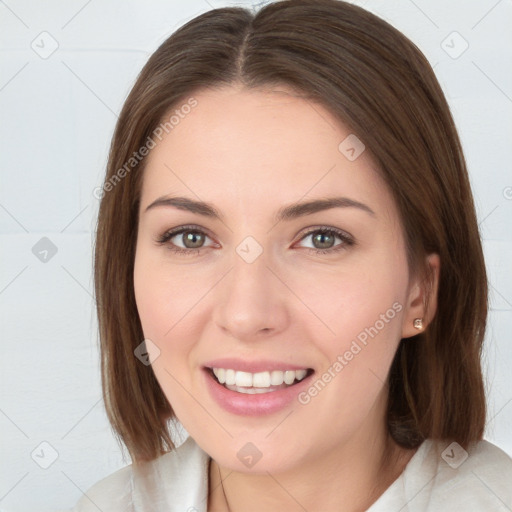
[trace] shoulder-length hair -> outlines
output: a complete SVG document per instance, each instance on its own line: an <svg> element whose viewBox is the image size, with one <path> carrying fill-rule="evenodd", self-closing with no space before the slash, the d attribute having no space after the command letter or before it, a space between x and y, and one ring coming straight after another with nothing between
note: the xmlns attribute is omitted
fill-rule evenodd
<svg viewBox="0 0 512 512"><path fill-rule="evenodd" d="M401 340L388 376L389 396L386 421L389 433L400 446L414 448L427 438L456 440L463 447L483 437L486 412L485 394L480 360L487 316L487 278L471 190L462 149L446 99L427 59L410 40L383 20L357 6L336 0L285 0L267 5L256 13L240 8L217 8L192 19L168 38L147 61L123 106L112 141L99 212L95 250L95 288L99 321L103 396L107 414L118 440L125 444L134 463L149 461L175 448L167 421L175 415L151 369L134 357L134 351L144 338L135 302L133 276L141 182L146 159L139 156L159 132L158 127L180 105L190 104L194 94L203 88L240 84L250 89L286 85L301 93L304 97L325 107L363 142L372 155L397 204L405 235L410 269L427 274L425 254L439 253L441 263L436 314L426 330L413 338Z"/></svg>

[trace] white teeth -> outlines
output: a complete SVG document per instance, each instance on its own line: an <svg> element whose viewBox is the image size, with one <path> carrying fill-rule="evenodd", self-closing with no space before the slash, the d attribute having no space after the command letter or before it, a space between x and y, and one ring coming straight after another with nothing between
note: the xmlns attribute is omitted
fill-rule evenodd
<svg viewBox="0 0 512 512"><path fill-rule="evenodd" d="M236 380L235 377L235 371L231 369L227 369L226 371L225 369L225 375L226 381L224 382L228 385L235 385Z"/></svg>
<svg viewBox="0 0 512 512"><path fill-rule="evenodd" d="M295 371L285 371L284 376L284 382L289 385L290 385L294 382L295 378Z"/></svg>
<svg viewBox="0 0 512 512"><path fill-rule="evenodd" d="M229 390L234 391L245 394L256 394L267 393L272 392L278 390L276 389L263 388L251 387L226 386Z"/></svg>
<svg viewBox="0 0 512 512"><path fill-rule="evenodd" d="M256 391L251 391L246 389L242 392L251 393L259 393L259 388L264 389L273 386L281 386L283 383L287 385L293 384L295 380L300 381L306 377L307 369L264 372L252 373L241 371L236 371L232 369L217 368L213 368L213 372L221 384L225 384L228 389L232 387L241 388L250 388Z"/></svg>
<svg viewBox="0 0 512 512"><path fill-rule="evenodd" d="M217 378L221 384L224 384L226 381L226 370L221 368L222 369L215 369L214 372Z"/></svg>
<svg viewBox="0 0 512 512"><path fill-rule="evenodd" d="M284 383L284 372L280 371L272 371L270 375L271 377L271 384L274 386L278 386Z"/></svg>
<svg viewBox="0 0 512 512"><path fill-rule="evenodd" d="M253 374L252 378L253 384L251 384L255 387L259 387L268 388L270 385L270 381L271 381L269 372L261 372Z"/></svg>
<svg viewBox="0 0 512 512"><path fill-rule="evenodd" d="M300 380L304 379L307 373L307 370L303 369L301 370L296 370L295 373L295 378L300 381Z"/></svg>
<svg viewBox="0 0 512 512"><path fill-rule="evenodd" d="M235 381L235 385L238 387L252 387L253 385L253 376L251 373L240 371L236 371Z"/></svg>

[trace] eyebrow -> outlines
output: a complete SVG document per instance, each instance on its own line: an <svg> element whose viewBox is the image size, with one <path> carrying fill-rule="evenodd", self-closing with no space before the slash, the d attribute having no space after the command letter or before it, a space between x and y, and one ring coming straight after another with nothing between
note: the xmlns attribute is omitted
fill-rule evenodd
<svg viewBox="0 0 512 512"><path fill-rule="evenodd" d="M358 201L345 197L330 197L332 198L318 199L300 203L296 203L280 208L277 212L275 218L276 222L287 221L333 208L345 208L349 207L356 208L369 214L375 217L375 212L367 205ZM199 201L184 197L176 197L163 196L152 202L145 210L145 212L157 207L171 207L219 220L223 221L224 217L214 206L209 203Z"/></svg>

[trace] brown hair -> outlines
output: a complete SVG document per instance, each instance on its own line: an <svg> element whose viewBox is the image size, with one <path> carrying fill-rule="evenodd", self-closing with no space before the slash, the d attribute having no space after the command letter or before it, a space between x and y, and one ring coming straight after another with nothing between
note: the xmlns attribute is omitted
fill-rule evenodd
<svg viewBox="0 0 512 512"><path fill-rule="evenodd" d="M455 440L464 447L483 436L486 406L480 359L487 315L487 279L474 206L462 149L445 97L426 58L413 43L389 24L361 8L338 0L286 0L269 4L255 14L241 8L221 8L204 13L181 27L156 50L141 72L122 109L112 141L99 215L95 251L95 285L100 334L102 385L107 414L116 435L126 446L134 463L151 460L174 448L166 420L175 416L151 369L134 357L134 349L144 340L134 296L133 275L141 184L145 159L128 169L125 164L149 139L166 114L201 88L239 83L248 88L286 85L301 93L303 97L323 105L365 143L393 194L404 226L410 270L424 272L425 254L438 253L441 261L437 312L425 332L401 341L390 370L387 422L390 435L403 447L415 448L426 438Z"/></svg>

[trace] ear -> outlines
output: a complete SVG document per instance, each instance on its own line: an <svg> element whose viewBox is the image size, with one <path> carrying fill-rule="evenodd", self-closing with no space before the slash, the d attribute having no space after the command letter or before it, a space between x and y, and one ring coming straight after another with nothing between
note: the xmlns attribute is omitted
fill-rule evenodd
<svg viewBox="0 0 512 512"><path fill-rule="evenodd" d="M408 338L423 332L432 320L436 312L440 270L440 256L434 253L426 256L427 268L427 273L420 272L416 278L410 283L408 296L403 317L402 332L402 338ZM422 319L422 325L421 330L413 326L416 319Z"/></svg>

